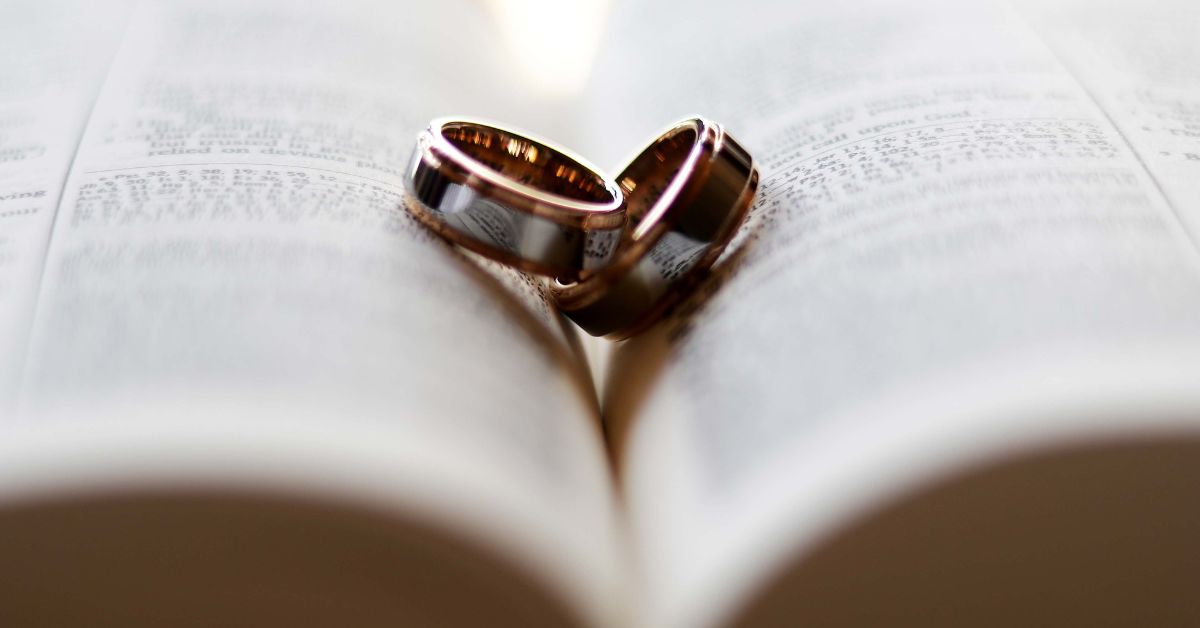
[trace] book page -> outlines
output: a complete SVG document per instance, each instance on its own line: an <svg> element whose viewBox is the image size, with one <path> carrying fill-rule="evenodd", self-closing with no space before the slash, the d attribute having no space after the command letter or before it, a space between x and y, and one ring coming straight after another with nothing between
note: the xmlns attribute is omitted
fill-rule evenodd
<svg viewBox="0 0 1200 628"><path fill-rule="evenodd" d="M1054 443L1174 430L1195 432L1200 378L1200 283L1193 225L1179 219L1199 203L1185 169L1163 167L1119 127L1125 118L1100 108L1086 78L1077 78L1029 20L1005 3L947 2L907 3L762 2L692 5L630 3L618 10L596 80L593 150L611 164L672 121L695 111L719 120L751 150L764 177L752 216L726 259L726 271L669 324L615 348L605 399L645 584L645 607L650 626L706 626L725 622L783 564L883 501L970 464Z"/></svg>
<svg viewBox="0 0 1200 628"><path fill-rule="evenodd" d="M6 416L0 466L0 497L11 499L90 487L192 484L257 487L419 514L432 523L496 547L562 600L584 622L602 624L615 611L618 560L608 474L591 385L572 338L546 304L538 283L506 270L483 270L412 222L401 203L403 176L416 134L433 116L478 111L499 117L516 101L489 24L475 4L322 3L297 11L287 2L145 3L130 17L68 174L64 160L55 176L67 180L48 241L40 286L27 298L33 323L17 412ZM453 20L455 38L431 26Z"/></svg>
<svg viewBox="0 0 1200 628"><path fill-rule="evenodd" d="M1136 148L1139 156L1193 235L1200 232L1200 73L1195 70L1200 60L1200 6L1185 0L1159 0L1135 5L1123 2L1059 2L1023 2L1018 5L1058 57L1101 106L1122 135Z"/></svg>
<svg viewBox="0 0 1200 628"><path fill-rule="evenodd" d="M0 357L0 417L12 411L28 337L29 320L37 290L46 244L66 172L90 108L125 25L129 6L111 2L100 8L93 3L65 2L7 4L0 12L0 116Z"/></svg>

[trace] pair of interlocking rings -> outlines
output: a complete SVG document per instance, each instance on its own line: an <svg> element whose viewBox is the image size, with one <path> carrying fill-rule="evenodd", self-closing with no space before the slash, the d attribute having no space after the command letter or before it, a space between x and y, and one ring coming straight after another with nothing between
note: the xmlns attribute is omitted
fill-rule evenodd
<svg viewBox="0 0 1200 628"><path fill-rule="evenodd" d="M419 136L407 179L409 211L422 223L455 244L520 269L554 278L549 291L559 309L592 335L626 339L650 326L696 287L743 222L758 185L758 172L749 154L720 125L698 116L674 124L635 156L613 181L582 159L546 141L490 123L465 119L436 119Z"/></svg>

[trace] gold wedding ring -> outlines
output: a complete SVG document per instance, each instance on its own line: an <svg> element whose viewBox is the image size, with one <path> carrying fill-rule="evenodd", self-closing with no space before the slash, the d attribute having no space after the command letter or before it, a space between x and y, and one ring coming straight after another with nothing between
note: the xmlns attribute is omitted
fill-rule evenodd
<svg viewBox="0 0 1200 628"><path fill-rule="evenodd" d="M672 126L629 162L616 180L624 194L630 228L624 232L611 261L577 282L556 284L551 291L560 309L590 334L618 339L634 335L657 320L693 288L718 257L745 218L758 186L758 173L749 153L717 124L696 116Z"/></svg>
<svg viewBox="0 0 1200 628"><path fill-rule="evenodd" d="M605 266L611 259L625 223L623 196L617 185L579 157L529 135L478 120L442 118L432 121L428 129L421 133L408 171L409 209L418 220L449 240L476 252L524 270L569 281L579 278L581 272Z"/></svg>

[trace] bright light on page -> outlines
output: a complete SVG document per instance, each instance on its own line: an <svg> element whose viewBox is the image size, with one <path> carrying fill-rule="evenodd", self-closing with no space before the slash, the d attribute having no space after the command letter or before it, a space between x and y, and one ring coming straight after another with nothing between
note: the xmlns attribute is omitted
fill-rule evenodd
<svg viewBox="0 0 1200 628"><path fill-rule="evenodd" d="M607 0L578 0L570 2L551 0L486 0L487 6L493 10L513 58L529 87L545 95L560 97L572 96L581 90L589 72L598 44L609 4Z"/></svg>

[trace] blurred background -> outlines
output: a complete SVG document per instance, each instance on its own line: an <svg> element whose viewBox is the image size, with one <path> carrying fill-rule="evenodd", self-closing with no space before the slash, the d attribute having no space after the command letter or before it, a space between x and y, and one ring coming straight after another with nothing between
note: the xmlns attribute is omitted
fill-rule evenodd
<svg viewBox="0 0 1200 628"><path fill-rule="evenodd" d="M510 50L510 57L528 82L529 87L549 97L568 98L575 96L583 89L599 44L610 7L609 0L579 0L568 2L549 0L481 0L494 15Z"/></svg>

